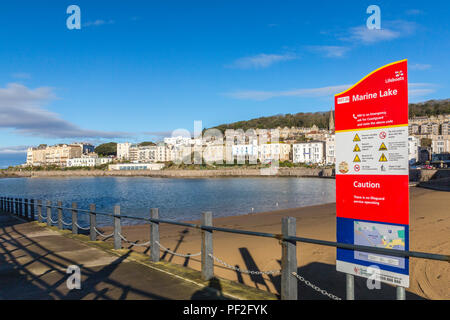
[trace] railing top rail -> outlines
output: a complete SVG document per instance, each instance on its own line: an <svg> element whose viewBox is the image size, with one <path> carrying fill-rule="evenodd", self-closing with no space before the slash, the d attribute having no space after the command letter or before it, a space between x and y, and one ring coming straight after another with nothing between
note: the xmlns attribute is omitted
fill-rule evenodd
<svg viewBox="0 0 450 320"><path fill-rule="evenodd" d="M380 248L343 243L317 239L306 238L302 237L284 236L281 234L266 233L254 231L236 229L232 229L184 222L181 222L170 220L139 217L124 215L117 215L110 213L98 211L93 211L85 209L64 207L42 204L43 207L47 207L56 208L64 210L75 210L79 212L90 213L106 216L115 217L123 219L129 219L157 223L162 223L187 227L203 230L214 231L261 237L272 238L280 240L295 242L307 243L334 247L344 249L363 251L400 257L410 257L434 260L450 262L450 255L439 254L393 249Z"/></svg>

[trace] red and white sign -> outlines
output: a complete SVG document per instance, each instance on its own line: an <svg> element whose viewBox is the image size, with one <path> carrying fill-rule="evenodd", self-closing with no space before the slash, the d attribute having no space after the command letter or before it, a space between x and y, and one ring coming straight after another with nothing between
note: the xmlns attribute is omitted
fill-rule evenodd
<svg viewBox="0 0 450 320"><path fill-rule="evenodd" d="M337 235L338 241L345 241L349 243L370 245L381 247L408 250L409 240L408 137L408 106L407 61L403 60L382 67L374 71L347 90L335 96L336 162L336 189ZM391 259L385 256L361 253L350 255L348 250L338 250L336 270L368 277L367 267L376 264L384 273L380 280L390 278L386 282L404 286L409 286L408 262Z"/></svg>

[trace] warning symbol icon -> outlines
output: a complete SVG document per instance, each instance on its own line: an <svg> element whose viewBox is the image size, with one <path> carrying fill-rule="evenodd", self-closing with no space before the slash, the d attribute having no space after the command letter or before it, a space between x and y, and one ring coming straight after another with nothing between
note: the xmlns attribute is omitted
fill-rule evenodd
<svg viewBox="0 0 450 320"><path fill-rule="evenodd" d="M353 150L353 152L360 152L361 150L359 146L357 145L359 144L356 144Z"/></svg>
<svg viewBox="0 0 450 320"><path fill-rule="evenodd" d="M356 134L353 140L353 142L357 142L361 141L359 136L357 135L359 134Z"/></svg>
<svg viewBox="0 0 450 320"><path fill-rule="evenodd" d="M358 155L356 155L353 161L354 162L361 162L361 161Z"/></svg>
<svg viewBox="0 0 450 320"><path fill-rule="evenodd" d="M387 148L384 142L382 142L381 147L380 145L379 151L386 151L387 149Z"/></svg>
<svg viewBox="0 0 450 320"><path fill-rule="evenodd" d="M388 160L384 154L383 152L379 160L379 162L387 162Z"/></svg>

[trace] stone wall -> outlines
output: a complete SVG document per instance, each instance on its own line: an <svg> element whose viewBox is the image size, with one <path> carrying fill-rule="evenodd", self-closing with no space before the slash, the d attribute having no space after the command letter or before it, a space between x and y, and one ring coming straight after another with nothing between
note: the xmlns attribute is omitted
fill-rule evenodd
<svg viewBox="0 0 450 320"><path fill-rule="evenodd" d="M7 177L72 177L95 176L140 176L161 177L184 178L225 177L254 177L265 176L269 177L274 176L311 177L323 177L334 178L334 169L304 168L281 168L273 175L274 171L266 171L258 169L240 169L234 168L232 169L202 170L156 170L152 171L148 170L124 171L81 170L59 171L36 171L32 172L28 171L6 172L2 172L0 176Z"/></svg>

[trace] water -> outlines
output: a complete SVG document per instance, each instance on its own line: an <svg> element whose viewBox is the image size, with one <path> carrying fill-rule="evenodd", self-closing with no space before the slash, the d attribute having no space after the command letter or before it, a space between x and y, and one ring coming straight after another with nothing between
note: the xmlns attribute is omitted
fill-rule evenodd
<svg viewBox="0 0 450 320"><path fill-rule="evenodd" d="M160 218L186 221L200 219L202 211L212 211L214 217L246 214L250 212L257 212L299 207L334 202L335 198L335 180L331 179L281 177L277 178L227 178L181 179L138 177L80 177L78 178L12 178L0 179L0 195L4 196L51 200L56 205L56 201L62 201L64 207L70 207L72 202L77 202L79 208L88 209L90 203L95 203L99 211L112 212L114 204L120 204L122 214L143 217L149 217L150 208L159 208ZM111 218L98 215L97 220L99 226L112 225ZM81 226L88 225L88 218L86 214L80 214L79 222ZM140 222L131 220L123 220L123 224L135 224ZM64 212L65 221L70 221L70 212ZM53 213L54 220L57 213Z"/></svg>

